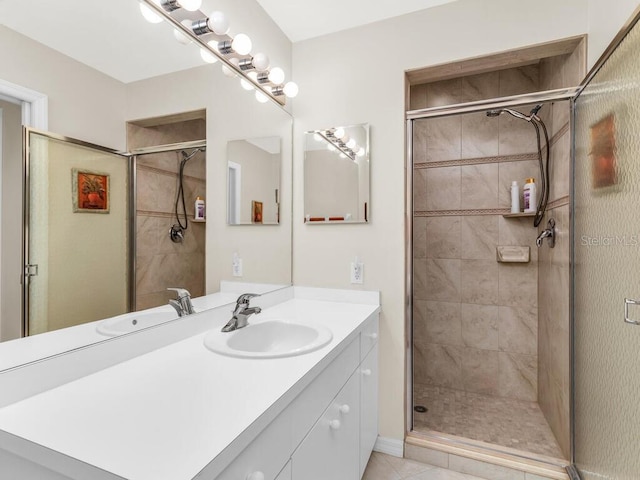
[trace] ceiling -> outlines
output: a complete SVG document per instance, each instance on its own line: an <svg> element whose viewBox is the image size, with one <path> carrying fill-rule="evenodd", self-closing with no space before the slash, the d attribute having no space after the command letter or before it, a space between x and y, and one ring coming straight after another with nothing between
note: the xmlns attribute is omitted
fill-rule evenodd
<svg viewBox="0 0 640 480"><path fill-rule="evenodd" d="M452 2L457 0L319 0L256 0L274 21L275 21L292 42L296 42L372 23L394 17Z"/></svg>
<svg viewBox="0 0 640 480"><path fill-rule="evenodd" d="M149 24L140 15L138 0L61 0L55 1L33 0L0 0L0 24L20 33L124 83L128 83L203 65L198 49L191 45L181 45L173 39L172 27L164 22L160 24ZM293 42L362 25L451 2L456 0L347 0L256 0ZM207 0L213 4L217 0Z"/></svg>

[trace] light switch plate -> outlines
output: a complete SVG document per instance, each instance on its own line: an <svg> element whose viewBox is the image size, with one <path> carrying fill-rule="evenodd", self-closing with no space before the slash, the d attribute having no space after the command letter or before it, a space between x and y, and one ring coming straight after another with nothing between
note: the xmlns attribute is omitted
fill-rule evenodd
<svg viewBox="0 0 640 480"><path fill-rule="evenodd" d="M351 284L363 284L364 270L364 264L359 262L351 262L351 272L350 276L351 280Z"/></svg>
<svg viewBox="0 0 640 480"><path fill-rule="evenodd" d="M242 259L236 258L235 258L232 264L232 275L235 277L242 277L243 275L243 263Z"/></svg>

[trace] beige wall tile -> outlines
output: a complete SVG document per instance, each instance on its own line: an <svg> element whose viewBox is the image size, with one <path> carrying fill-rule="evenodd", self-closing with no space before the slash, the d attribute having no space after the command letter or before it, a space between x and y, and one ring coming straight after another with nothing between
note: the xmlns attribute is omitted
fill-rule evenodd
<svg viewBox="0 0 640 480"><path fill-rule="evenodd" d="M550 138L552 138L564 127L569 124L570 118L570 105L568 101L561 101L553 103L552 110L552 118L551 125L547 125L549 132Z"/></svg>
<svg viewBox="0 0 640 480"><path fill-rule="evenodd" d="M499 121L499 155L510 155L530 153L537 153L537 146L536 133L534 127L528 122L512 116L508 114L503 114L498 118L493 120ZM525 114L528 114L533 105L529 106L525 106L515 109Z"/></svg>
<svg viewBox="0 0 640 480"><path fill-rule="evenodd" d="M496 98L500 96L500 76L499 72L491 72L482 74L466 76L461 79L461 102L469 102L487 99Z"/></svg>
<svg viewBox="0 0 640 480"><path fill-rule="evenodd" d="M498 306L489 306L466 304L462 303L461 308L462 339L465 346L477 349L490 350L498 350L499 344Z"/></svg>
<svg viewBox="0 0 640 480"><path fill-rule="evenodd" d="M423 383L430 385L438 386L462 390L462 370L461 366L462 358L462 348L457 346L429 344L424 346L423 351L425 378Z"/></svg>
<svg viewBox="0 0 640 480"><path fill-rule="evenodd" d="M537 383L538 379L537 370L537 356L501 352L499 355L499 392L501 396L523 400L532 401L536 401L538 394Z"/></svg>
<svg viewBox="0 0 640 480"><path fill-rule="evenodd" d="M569 195L570 181L570 164L571 160L570 155L570 133L568 130L551 148L550 183L551 184L549 199L550 202Z"/></svg>
<svg viewBox="0 0 640 480"><path fill-rule="evenodd" d="M418 339L423 335L424 343L432 343L440 345L462 345L462 326L460 314L460 303L436 302L420 302L418 306L419 310L419 315L424 325Z"/></svg>
<svg viewBox="0 0 640 480"><path fill-rule="evenodd" d="M482 216L467 216L461 217L461 255L463 259L470 259L493 260L496 258L496 246L498 245L499 229L498 216L480 215Z"/></svg>
<svg viewBox="0 0 640 480"><path fill-rule="evenodd" d="M499 151L499 122L490 120L483 111L479 113L468 114L462 115L461 119L462 125L462 158L470 158L489 157L498 155Z"/></svg>
<svg viewBox="0 0 640 480"><path fill-rule="evenodd" d="M461 201L461 167L445 167L443 168L435 168L427 169L426 177L427 193L426 204L427 210L451 210L460 209Z"/></svg>
<svg viewBox="0 0 640 480"><path fill-rule="evenodd" d="M500 264L499 271L499 304L503 306L532 307L537 307L538 296L537 291L538 280L537 275L537 264Z"/></svg>
<svg viewBox="0 0 640 480"><path fill-rule="evenodd" d="M508 96L534 92L538 91L539 85L539 70L537 65L529 65L521 67L508 69L500 71L500 79L499 96Z"/></svg>
<svg viewBox="0 0 640 480"><path fill-rule="evenodd" d="M425 228L426 232L426 249L425 256L428 258L443 258L456 259L460 258L461 252L460 246L461 236L461 221L460 217L427 217Z"/></svg>
<svg viewBox="0 0 640 480"><path fill-rule="evenodd" d="M159 253L159 248L157 235L158 223L158 219L154 217L138 215L136 219L136 257L147 256L151 256Z"/></svg>
<svg viewBox="0 0 640 480"><path fill-rule="evenodd" d="M426 258L426 228L427 218L423 217L414 217L413 222L413 247L412 249L414 258Z"/></svg>
<svg viewBox="0 0 640 480"><path fill-rule="evenodd" d="M454 259L428 259L425 261L426 273L425 271L426 300L453 302L460 302L460 289L461 261Z"/></svg>
<svg viewBox="0 0 640 480"><path fill-rule="evenodd" d="M464 348L461 353L462 357L461 361L462 367L462 379L465 391L490 395L498 395L498 377L496 373L499 367L499 353L495 351L483 350L468 348Z"/></svg>
<svg viewBox="0 0 640 480"><path fill-rule="evenodd" d="M414 211L427 211L427 169L413 169L413 205Z"/></svg>
<svg viewBox="0 0 640 480"><path fill-rule="evenodd" d="M428 119L423 119L421 120L417 120L413 122L413 163L422 163L427 162L428 127L430 120Z"/></svg>
<svg viewBox="0 0 640 480"><path fill-rule="evenodd" d="M427 93L427 107L432 107L455 104L461 102L461 79L452 79L450 80L446 80L429 83Z"/></svg>
<svg viewBox="0 0 640 480"><path fill-rule="evenodd" d="M538 258L539 252L535 242L538 233L537 229L533 226L533 220L531 217L521 218L509 218L499 217L499 245L508 246L530 246L531 263L528 265L534 265Z"/></svg>
<svg viewBox="0 0 640 480"><path fill-rule="evenodd" d="M461 142L462 120L460 116L452 116L446 117L434 118L427 120L426 153L426 161L429 162L451 160L456 160L461 158Z"/></svg>
<svg viewBox="0 0 640 480"><path fill-rule="evenodd" d="M484 260L462 260L461 269L462 284L461 289L461 298L464 303L491 305L497 305L499 296L498 293L499 280L498 275L498 265L496 261Z"/></svg>
<svg viewBox="0 0 640 480"><path fill-rule="evenodd" d="M538 310L534 307L527 307L523 308L515 307L499 307L499 347L501 351L531 355L537 355L538 351Z"/></svg>
<svg viewBox="0 0 640 480"><path fill-rule="evenodd" d="M422 84L420 85L414 85L410 87L410 109L413 110L422 109L427 107L427 84Z"/></svg>
<svg viewBox="0 0 640 480"><path fill-rule="evenodd" d="M475 209L498 208L498 182L499 166L496 162L492 164L461 166L461 207L464 209Z"/></svg>
<svg viewBox="0 0 640 480"><path fill-rule="evenodd" d="M418 258L414 260L413 265L413 295L415 300L427 300L428 296L427 275L427 260Z"/></svg>

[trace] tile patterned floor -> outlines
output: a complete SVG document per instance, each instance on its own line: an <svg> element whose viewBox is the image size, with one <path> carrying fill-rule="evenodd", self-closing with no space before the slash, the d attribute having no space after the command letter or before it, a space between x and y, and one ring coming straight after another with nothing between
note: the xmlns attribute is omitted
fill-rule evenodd
<svg viewBox="0 0 640 480"><path fill-rule="evenodd" d="M484 480L473 476L450 471L432 466L419 463L406 459L398 458L375 452L374 452L371 457L362 480Z"/></svg>
<svg viewBox="0 0 640 480"><path fill-rule="evenodd" d="M552 432L547 423L537 403L496 397L431 386L416 384L414 388L414 405L422 405L428 408L427 413L414 413L414 429L419 432L432 430L529 452L559 458L564 458Z"/></svg>

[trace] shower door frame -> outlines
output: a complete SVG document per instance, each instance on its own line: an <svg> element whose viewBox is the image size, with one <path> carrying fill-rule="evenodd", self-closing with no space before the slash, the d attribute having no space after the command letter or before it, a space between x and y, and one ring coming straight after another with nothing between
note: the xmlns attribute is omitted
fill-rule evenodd
<svg viewBox="0 0 640 480"><path fill-rule="evenodd" d="M413 122L420 119L439 118L463 114L483 112L496 109L515 107L537 103L547 103L559 101L570 101L571 169L573 171L573 124L574 101L584 87L580 86L491 99L451 105L408 111L406 115L406 137L405 190L406 194L405 203L405 302L406 362L405 438L413 433L413 288L413 133ZM424 436L463 448L477 445L461 440L454 440L434 432L425 432ZM573 440L573 401L570 401L570 435ZM571 177L570 194L570 208L573 208L573 181ZM496 453L504 454L503 450L498 446L486 449ZM527 456L523 454L516 457L526 460L540 461ZM571 458L567 461L573 464L573 441L571 441ZM573 386L571 382L569 393L572 399ZM572 266L573 253L571 249L570 256ZM572 353L572 343L569 348ZM569 246L573 249L573 242ZM572 323L572 312L570 318Z"/></svg>

